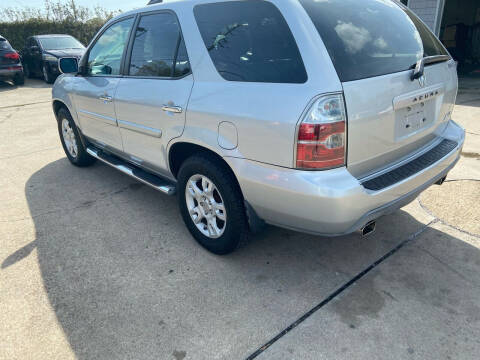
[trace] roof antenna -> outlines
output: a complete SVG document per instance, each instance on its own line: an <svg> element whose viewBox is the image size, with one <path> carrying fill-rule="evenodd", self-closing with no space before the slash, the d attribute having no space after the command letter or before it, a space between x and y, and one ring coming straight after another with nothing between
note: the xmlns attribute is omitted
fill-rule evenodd
<svg viewBox="0 0 480 360"><path fill-rule="evenodd" d="M151 5L161 3L164 1L162 0L150 0L147 5Z"/></svg>

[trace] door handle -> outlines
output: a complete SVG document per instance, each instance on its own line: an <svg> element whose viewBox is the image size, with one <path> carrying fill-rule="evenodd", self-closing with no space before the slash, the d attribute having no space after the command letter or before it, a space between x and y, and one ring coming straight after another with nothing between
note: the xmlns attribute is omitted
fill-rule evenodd
<svg viewBox="0 0 480 360"><path fill-rule="evenodd" d="M112 102L113 98L111 96L105 95L103 95L99 97L99 100L104 101L102 102L107 103Z"/></svg>
<svg viewBox="0 0 480 360"><path fill-rule="evenodd" d="M162 108L163 111L175 113L182 113L183 109L181 108L183 107L177 106L164 105Z"/></svg>

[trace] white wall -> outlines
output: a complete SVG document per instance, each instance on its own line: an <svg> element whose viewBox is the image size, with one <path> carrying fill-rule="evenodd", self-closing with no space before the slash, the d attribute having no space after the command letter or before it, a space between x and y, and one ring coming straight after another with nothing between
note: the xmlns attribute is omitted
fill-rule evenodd
<svg viewBox="0 0 480 360"><path fill-rule="evenodd" d="M437 10L440 0L409 0L408 7L412 9L430 28L435 31L435 23L437 12Z"/></svg>

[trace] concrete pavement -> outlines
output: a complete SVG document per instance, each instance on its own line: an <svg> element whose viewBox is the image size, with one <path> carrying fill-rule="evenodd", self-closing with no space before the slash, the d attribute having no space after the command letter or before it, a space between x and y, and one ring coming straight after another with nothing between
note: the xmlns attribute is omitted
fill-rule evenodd
<svg viewBox="0 0 480 360"><path fill-rule="evenodd" d="M354 235L333 239L321 238L271 227L238 253L225 257L213 256L202 249L191 239L177 211L176 199L165 196L99 163L88 169L75 168L68 163L60 144L50 104L50 87L31 79L24 88L0 83L0 237L2 241L0 248L0 359L245 359L254 354L260 359L429 358L476 359L480 351L480 231L478 222L480 185L480 132L478 128L480 93L474 81L459 97L454 117L469 130L463 158L449 176L451 182L429 189L416 201L395 214L380 219L376 234L364 239ZM292 327L306 313L305 321Z"/></svg>

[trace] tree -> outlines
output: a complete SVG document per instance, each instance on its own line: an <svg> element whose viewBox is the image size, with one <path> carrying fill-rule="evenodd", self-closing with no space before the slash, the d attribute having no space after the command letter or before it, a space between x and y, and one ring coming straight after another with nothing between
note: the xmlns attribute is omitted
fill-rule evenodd
<svg viewBox="0 0 480 360"><path fill-rule="evenodd" d="M98 5L92 8L79 5L73 0L44 0L44 7L40 9L26 6L21 8L15 7L11 7L0 10L0 33L7 38L14 48L21 50L27 37L34 35L57 33L72 35L86 45L103 25L107 21L121 12L120 10L110 11Z"/></svg>
<svg viewBox="0 0 480 360"><path fill-rule="evenodd" d="M77 4L75 0L44 0L44 8L40 9L27 6L19 8L20 7L8 7L0 11L0 18L4 19L8 22L22 22L32 20L38 20L58 22L63 22L67 21L84 23L92 19L101 19L105 21L122 12L119 10L110 11L98 5L93 8L88 7Z"/></svg>

